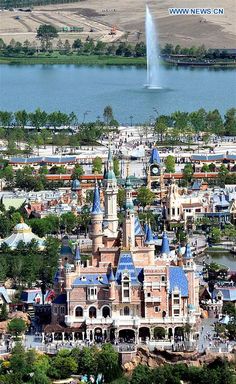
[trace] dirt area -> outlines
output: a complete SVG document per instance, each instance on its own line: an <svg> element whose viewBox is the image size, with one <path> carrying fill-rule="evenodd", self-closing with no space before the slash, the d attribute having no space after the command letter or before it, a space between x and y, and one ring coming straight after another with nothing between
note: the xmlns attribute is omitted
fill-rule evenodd
<svg viewBox="0 0 236 384"><path fill-rule="evenodd" d="M120 40L134 42L144 39L145 0L85 0L80 2L67 4L35 7L32 12L4 11L0 12L0 36L5 42L9 42L13 38L18 41L24 42L27 39L31 41L35 39L36 30L40 24L49 23L57 27L72 26L81 27L85 28L83 32L71 33L70 32L59 34L62 40L68 39L71 43L76 38L80 38L84 41L88 35L95 40L101 39L106 42L110 42ZM185 46L199 45L204 44L208 47L229 48L235 48L236 42L236 25L233 20L236 20L236 4L235 0L207 0L193 0L150 0L149 5L157 24L161 44L170 43ZM219 8L224 7L224 15L192 16L170 16L167 9L171 7L196 7ZM116 26L116 35L109 35L112 26Z"/></svg>

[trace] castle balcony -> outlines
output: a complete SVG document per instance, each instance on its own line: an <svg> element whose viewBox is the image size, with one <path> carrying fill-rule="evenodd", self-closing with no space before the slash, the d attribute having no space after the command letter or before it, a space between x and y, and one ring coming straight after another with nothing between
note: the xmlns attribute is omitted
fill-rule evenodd
<svg viewBox="0 0 236 384"><path fill-rule="evenodd" d="M160 303L161 301L161 297L159 296L154 296L148 297L146 294L145 298L145 302L148 303L155 303L153 302Z"/></svg>

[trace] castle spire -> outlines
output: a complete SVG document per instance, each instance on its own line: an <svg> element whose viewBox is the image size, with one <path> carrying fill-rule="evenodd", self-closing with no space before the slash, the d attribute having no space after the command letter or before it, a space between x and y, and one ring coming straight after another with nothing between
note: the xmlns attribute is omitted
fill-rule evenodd
<svg viewBox="0 0 236 384"><path fill-rule="evenodd" d="M94 190L93 201L92 212L90 213L95 214L99 214L103 211L101 211L100 202L100 194L97 182L97 179L96 181Z"/></svg>
<svg viewBox="0 0 236 384"><path fill-rule="evenodd" d="M162 240L161 251L161 255L165 256L166 255L167 257L170 252L169 240L168 239L167 234L164 230Z"/></svg>
<svg viewBox="0 0 236 384"><path fill-rule="evenodd" d="M145 244L150 245L154 244L153 234L152 231L150 224L150 222L147 226L146 238L145 239Z"/></svg>

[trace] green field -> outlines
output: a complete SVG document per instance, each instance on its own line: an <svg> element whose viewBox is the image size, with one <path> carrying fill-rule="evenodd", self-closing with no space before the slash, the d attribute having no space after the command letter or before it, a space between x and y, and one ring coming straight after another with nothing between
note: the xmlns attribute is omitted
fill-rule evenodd
<svg viewBox="0 0 236 384"><path fill-rule="evenodd" d="M32 64L48 64L46 65L55 64L64 64L87 65L146 65L146 58L142 57L137 58L131 57L112 57L108 56L88 55L90 56L73 54L72 55L68 55L50 54L52 55L44 54L40 54L37 56L28 57L24 56L10 56L6 57L4 56L0 56L0 64L25 64L23 65Z"/></svg>

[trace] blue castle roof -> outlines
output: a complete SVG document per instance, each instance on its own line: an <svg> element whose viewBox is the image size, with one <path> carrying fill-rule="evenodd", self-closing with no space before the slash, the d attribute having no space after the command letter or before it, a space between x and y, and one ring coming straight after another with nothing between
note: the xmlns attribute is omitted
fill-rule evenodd
<svg viewBox="0 0 236 384"><path fill-rule="evenodd" d="M100 194L99 189L97 183L95 185L93 199L92 214L98 214L102 212L101 210L100 203Z"/></svg>
<svg viewBox="0 0 236 384"><path fill-rule="evenodd" d="M130 276L131 284L136 285L134 284L139 284L136 268L135 268L131 252L129 251L123 251L125 252L121 252L120 255L117 269L116 273L115 278L118 284L122 283L121 282L122 273L125 271L127 271L128 272Z"/></svg>
<svg viewBox="0 0 236 384"><path fill-rule="evenodd" d="M147 230L145 241L145 244L154 244L154 242L152 230L150 225L149 223Z"/></svg>
<svg viewBox="0 0 236 384"><path fill-rule="evenodd" d="M186 245L185 254L184 252L184 257L185 259L189 259L193 258L193 257L190 245L188 242Z"/></svg>
<svg viewBox="0 0 236 384"><path fill-rule="evenodd" d="M76 278L73 282L72 286L86 286L93 285L100 286L109 285L108 277L107 274L100 274L96 273L94 274L81 274L81 276Z"/></svg>
<svg viewBox="0 0 236 384"><path fill-rule="evenodd" d="M161 249L161 254L167 254L167 256L170 252L170 249L169 242L166 232L163 232L162 242Z"/></svg>
<svg viewBox="0 0 236 384"><path fill-rule="evenodd" d="M135 229L135 236L143 235L144 233L142 228L138 217L135 217L135 225L134 223Z"/></svg>
<svg viewBox="0 0 236 384"><path fill-rule="evenodd" d="M154 164L155 163L159 164L161 163L161 159L160 158L159 153L156 147L155 146L152 150L150 160L150 164Z"/></svg>
<svg viewBox="0 0 236 384"><path fill-rule="evenodd" d="M186 276L182 267L170 266L169 268L169 272L170 290L171 294L174 289L175 291L175 288L178 288L181 293L182 298L183 297L187 297L188 295L188 281Z"/></svg>
<svg viewBox="0 0 236 384"><path fill-rule="evenodd" d="M111 268L108 278L108 281L111 282L115 281L114 272L113 274L113 269Z"/></svg>

